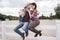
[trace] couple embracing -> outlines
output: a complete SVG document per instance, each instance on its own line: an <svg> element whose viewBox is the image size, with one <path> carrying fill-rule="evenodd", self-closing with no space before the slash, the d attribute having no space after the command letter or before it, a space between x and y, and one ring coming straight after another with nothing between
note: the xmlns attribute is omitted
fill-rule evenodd
<svg viewBox="0 0 60 40"><path fill-rule="evenodd" d="M41 36L42 34L40 29L39 31L34 28L37 27L40 23L39 18L36 16L38 15L37 11L37 7L36 3L30 3L28 4L23 8L25 9L20 10L19 15L19 20L20 22L19 23L14 30L14 31L20 35L23 39L24 40L25 38L24 34L26 34L26 38L27 37L29 33L28 34L28 30L29 30L35 33L34 37L37 37L37 35ZM19 30L21 28L26 32L23 33ZM22 28L22 27L23 27L24 28Z"/></svg>

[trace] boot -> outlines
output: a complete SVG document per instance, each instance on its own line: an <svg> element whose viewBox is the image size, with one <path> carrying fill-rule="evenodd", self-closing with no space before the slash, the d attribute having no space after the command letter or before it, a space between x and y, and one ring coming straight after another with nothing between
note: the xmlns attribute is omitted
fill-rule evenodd
<svg viewBox="0 0 60 40"><path fill-rule="evenodd" d="M23 34L23 38L22 36L23 40L25 39L24 32Z"/></svg>
<svg viewBox="0 0 60 40"><path fill-rule="evenodd" d="M39 32L38 30L38 34L37 32L34 37L37 37L39 33L39 36L42 36L41 29Z"/></svg>

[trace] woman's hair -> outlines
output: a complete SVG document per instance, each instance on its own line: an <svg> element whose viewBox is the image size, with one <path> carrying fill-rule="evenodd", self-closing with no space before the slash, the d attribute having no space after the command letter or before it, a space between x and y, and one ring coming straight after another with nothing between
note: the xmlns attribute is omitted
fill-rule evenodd
<svg viewBox="0 0 60 40"><path fill-rule="evenodd" d="M36 7L34 9L38 8L37 7L36 3L32 3L30 4Z"/></svg>
<svg viewBox="0 0 60 40"><path fill-rule="evenodd" d="M26 8L30 5L32 5L36 7L33 9L36 9L37 7L36 3L32 2L34 3L29 3L23 8Z"/></svg>
<svg viewBox="0 0 60 40"><path fill-rule="evenodd" d="M29 3L23 8L27 8L31 3Z"/></svg>

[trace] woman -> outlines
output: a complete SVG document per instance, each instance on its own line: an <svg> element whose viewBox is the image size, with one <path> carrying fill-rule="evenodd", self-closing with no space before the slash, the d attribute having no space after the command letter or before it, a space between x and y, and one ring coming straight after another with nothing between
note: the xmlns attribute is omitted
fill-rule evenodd
<svg viewBox="0 0 60 40"><path fill-rule="evenodd" d="M37 27L40 23L38 16L37 18L38 13L37 12L37 8L36 10L37 6L36 3L32 3L29 5L33 6L29 9L32 9L30 11L32 12L30 12L32 16L31 19L32 20L29 25L29 30L35 33L36 33L35 36L36 38L39 33L40 37L42 35L41 30L39 31L34 28Z"/></svg>
<svg viewBox="0 0 60 40"><path fill-rule="evenodd" d="M24 35L25 34L20 31L18 30L23 27L23 31L24 29L25 33L28 33L28 27L30 19L30 13L28 12L29 10L29 4L22 10L20 10L19 15L20 20L19 18L19 20L20 22L16 28L13 30L20 35L23 39L24 40L25 39Z"/></svg>

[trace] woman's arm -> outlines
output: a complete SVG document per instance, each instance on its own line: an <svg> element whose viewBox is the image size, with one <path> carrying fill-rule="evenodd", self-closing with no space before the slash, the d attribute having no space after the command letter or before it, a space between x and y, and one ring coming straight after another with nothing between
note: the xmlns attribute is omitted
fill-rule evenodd
<svg viewBox="0 0 60 40"><path fill-rule="evenodd" d="M30 10L28 10L30 18L32 18L32 16Z"/></svg>

